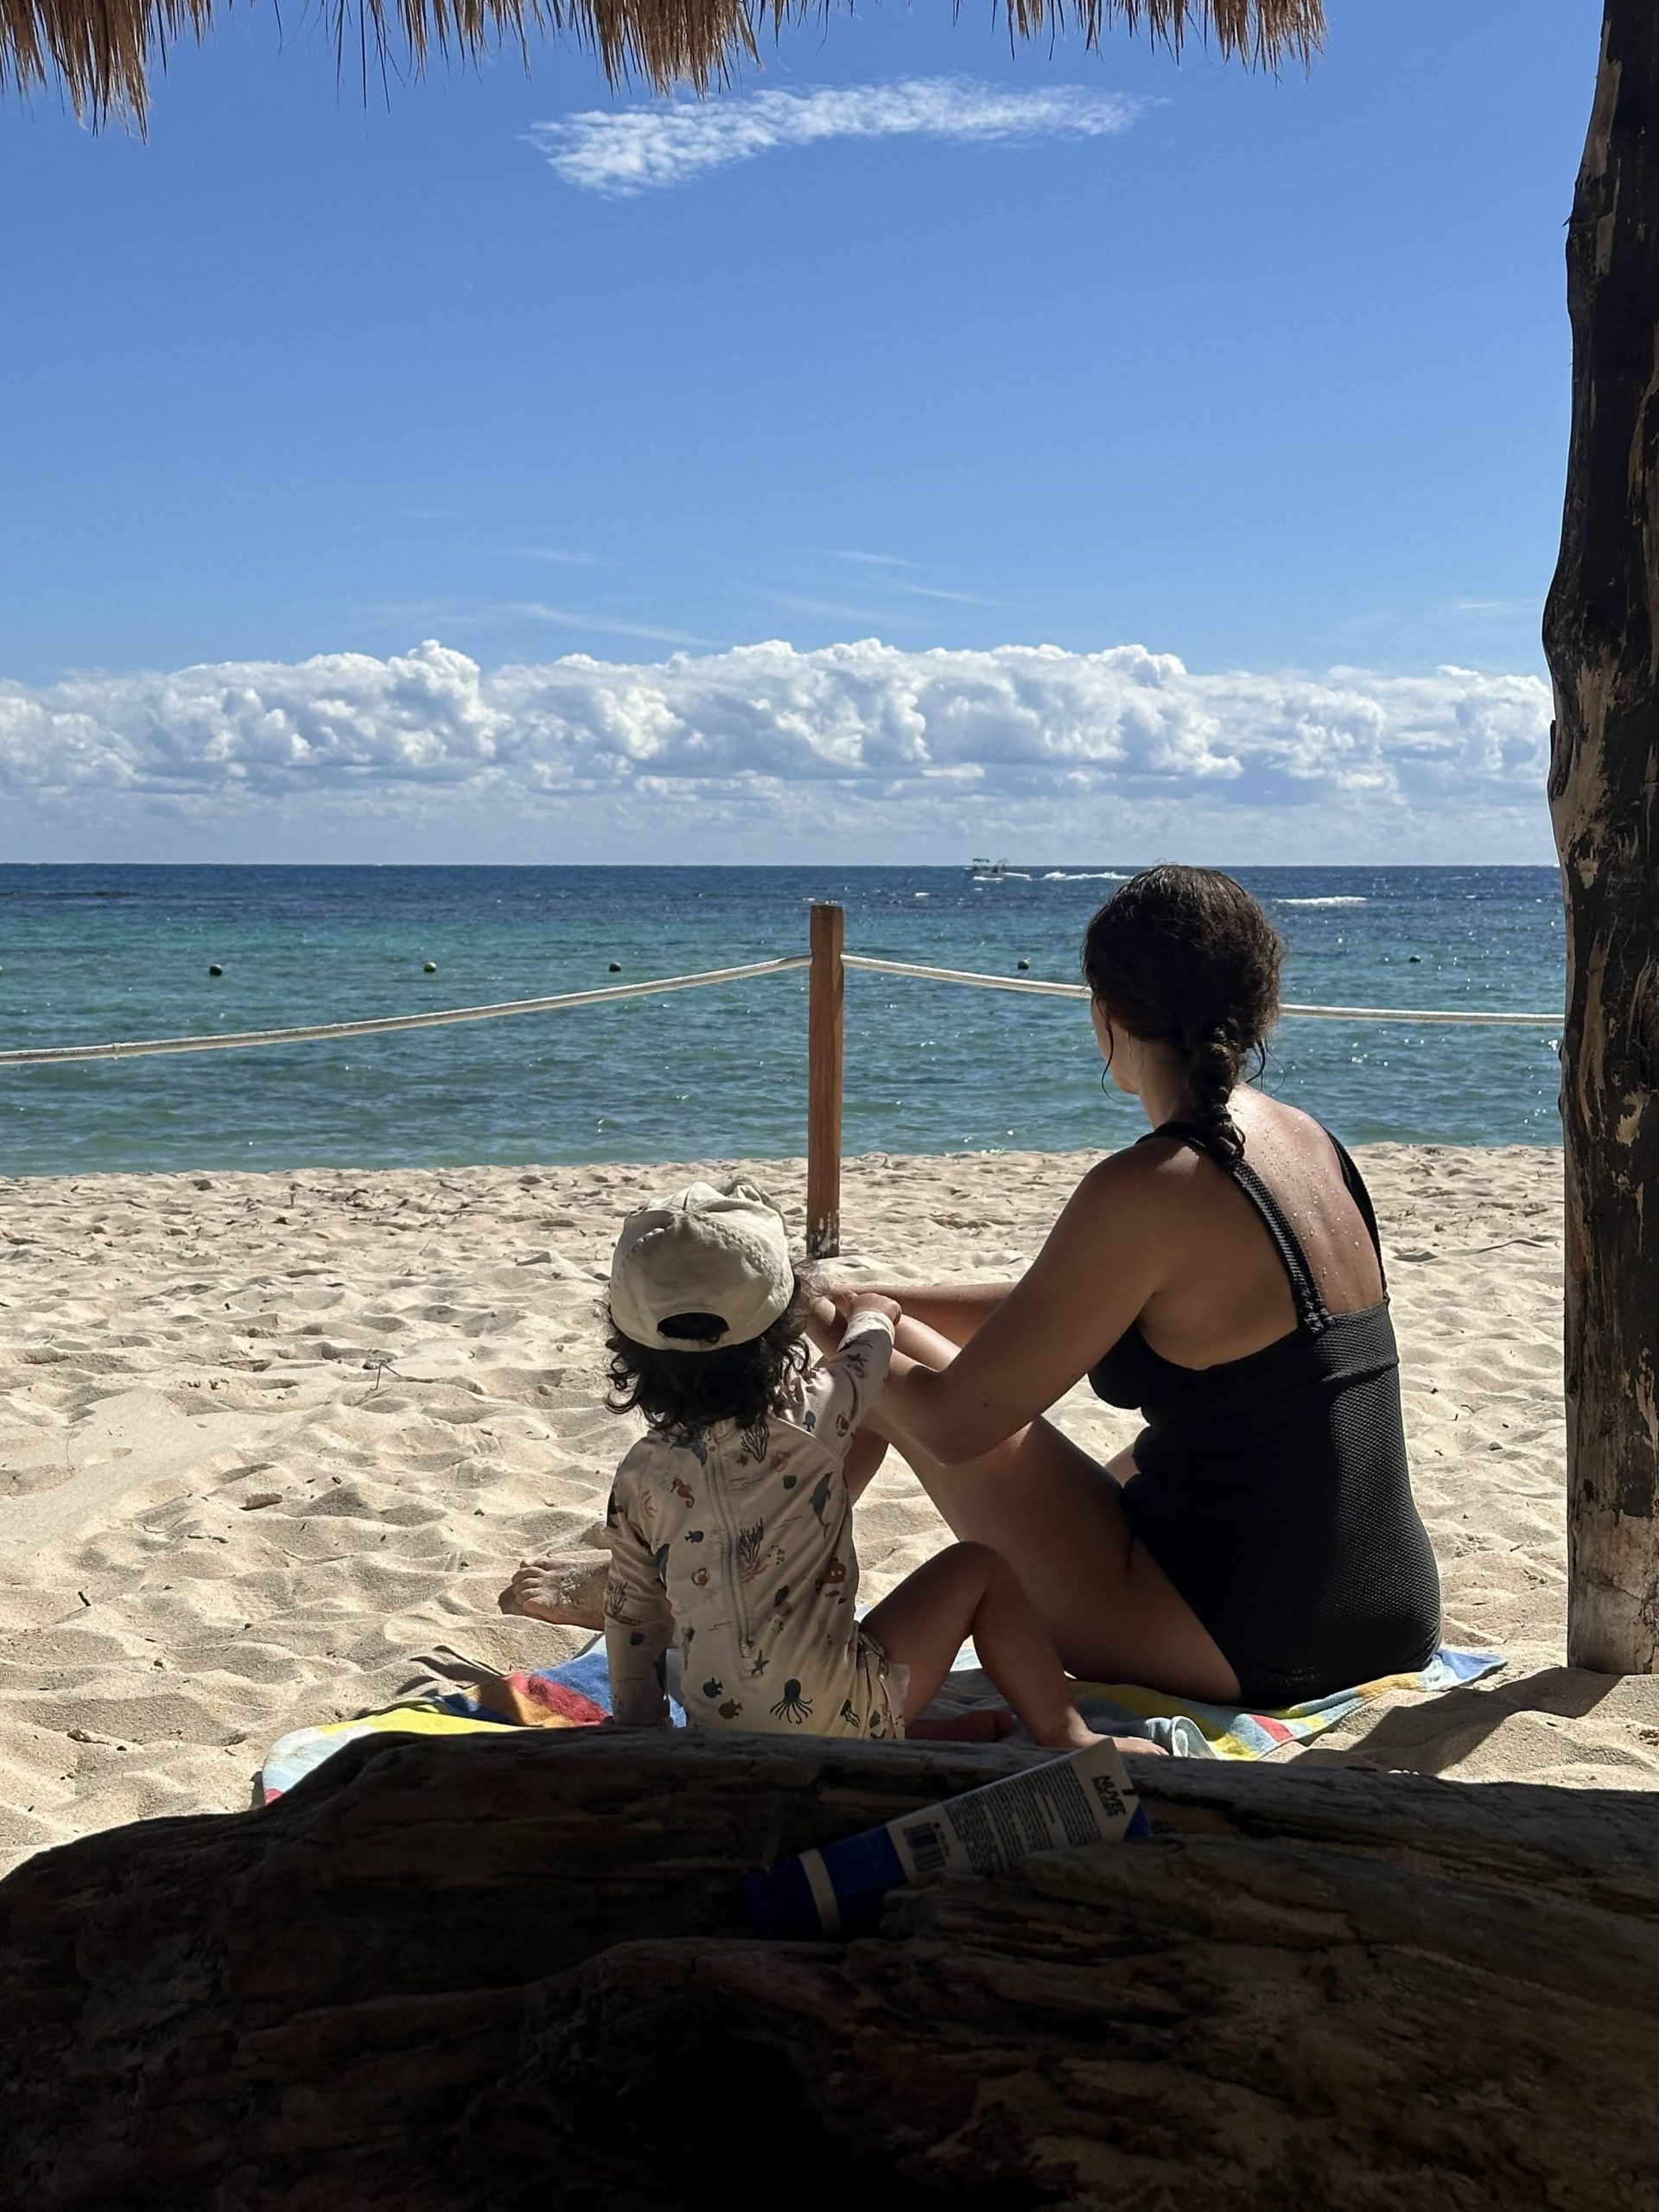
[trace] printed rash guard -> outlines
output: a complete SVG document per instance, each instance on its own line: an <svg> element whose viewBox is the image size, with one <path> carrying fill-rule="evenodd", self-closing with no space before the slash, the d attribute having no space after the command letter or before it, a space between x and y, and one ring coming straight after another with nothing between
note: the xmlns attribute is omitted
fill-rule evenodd
<svg viewBox="0 0 1659 2212"><path fill-rule="evenodd" d="M793 1381L783 1408L748 1430L721 1421L681 1442L652 1431L629 1451L616 1475L607 1511L613 1567L604 1605L614 1717L622 1726L658 1726L667 1719L664 1656L679 1642L683 1704L692 1726L864 1738L900 1738L907 1670L893 1665L856 1621L858 1573L844 1464L851 1440L883 1386L893 1347L893 1324L871 1310L853 1316L838 1351Z"/></svg>

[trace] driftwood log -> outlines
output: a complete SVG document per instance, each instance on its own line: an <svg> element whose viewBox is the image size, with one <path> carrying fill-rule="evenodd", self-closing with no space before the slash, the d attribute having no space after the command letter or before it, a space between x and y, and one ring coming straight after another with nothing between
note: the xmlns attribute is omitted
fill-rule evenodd
<svg viewBox="0 0 1659 2212"><path fill-rule="evenodd" d="M1568 295L1573 340L1573 418L1560 556L1543 625L1556 697L1549 792L1566 900L1567 982L1561 1098L1566 1174L1566 1370L1569 1465L1569 1662L1597 1672L1652 1672L1659 1668L1659 11L1651 0L1605 0L1599 82L1567 235Z"/></svg>
<svg viewBox="0 0 1659 2212"><path fill-rule="evenodd" d="M1652 2024L1659 1980L1659 1812L1652 1798L1370 1774L1142 1762L1154 1840L1036 1859L1008 1880L936 1884L890 1903L880 1936L848 1944L763 1944L742 1930L736 1878L747 1866L1009 1771L1032 1755L1000 1748L668 1740L502 1732L499 1740L378 1740L350 1747L273 1808L115 1829L35 1858L0 1885L0 2201L21 2212L451 2212L451 2208L635 2208L1047 2205L1179 2211L1614 2212L1659 2203Z"/></svg>

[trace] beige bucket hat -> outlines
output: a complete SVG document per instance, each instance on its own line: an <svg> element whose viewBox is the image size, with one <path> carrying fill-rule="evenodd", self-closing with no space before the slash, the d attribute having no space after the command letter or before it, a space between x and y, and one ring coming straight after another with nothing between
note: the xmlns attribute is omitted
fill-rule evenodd
<svg viewBox="0 0 1659 2212"><path fill-rule="evenodd" d="M764 1333L791 1303L796 1285L784 1218L762 1191L737 1180L721 1188L699 1180L674 1193L653 1199L626 1219L613 1256L609 1305L615 1327L635 1343L683 1352L707 1351L750 1341ZM662 1332L663 1321L689 1313L715 1314L725 1325L713 1340L694 1341Z"/></svg>

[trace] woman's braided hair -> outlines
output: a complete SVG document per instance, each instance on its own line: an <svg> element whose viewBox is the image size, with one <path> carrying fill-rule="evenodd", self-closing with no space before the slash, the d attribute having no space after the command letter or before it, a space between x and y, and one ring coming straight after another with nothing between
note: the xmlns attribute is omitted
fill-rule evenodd
<svg viewBox="0 0 1659 2212"><path fill-rule="evenodd" d="M1241 1157L1244 1141L1229 1111L1229 1100L1250 1052L1262 1064L1265 1038L1277 1016L1283 944L1261 907L1236 880L1221 871L1165 863L1141 871L1122 885L1095 916L1085 934L1081 963L1084 979L1107 1020L1142 1040L1170 1045L1184 1058L1193 1122L1211 1131L1230 1158Z"/></svg>

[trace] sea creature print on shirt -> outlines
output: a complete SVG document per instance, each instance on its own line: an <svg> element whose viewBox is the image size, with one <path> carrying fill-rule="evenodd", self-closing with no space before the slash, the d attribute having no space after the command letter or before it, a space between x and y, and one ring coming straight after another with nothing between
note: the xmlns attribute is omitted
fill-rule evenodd
<svg viewBox="0 0 1659 2212"><path fill-rule="evenodd" d="M802 1696L802 1684L798 1678L791 1678L785 1682L782 1698L770 1708L775 1717L788 1719L791 1724L800 1725L810 1718L812 1703Z"/></svg>
<svg viewBox="0 0 1659 2212"><path fill-rule="evenodd" d="M672 1479L671 1486L675 1495L688 1507L694 1507L696 1503L695 1495L683 1478L677 1475Z"/></svg>
<svg viewBox="0 0 1659 2212"><path fill-rule="evenodd" d="M812 1510L821 1525L827 1526L827 1511L833 1486L832 1477L827 1472L820 1479L810 1496L810 1502Z"/></svg>
<svg viewBox="0 0 1659 2212"><path fill-rule="evenodd" d="M739 1531L737 1543L737 1561L741 1581L747 1583L762 1571L766 1563L762 1553L765 1533L764 1521L758 1521Z"/></svg>

